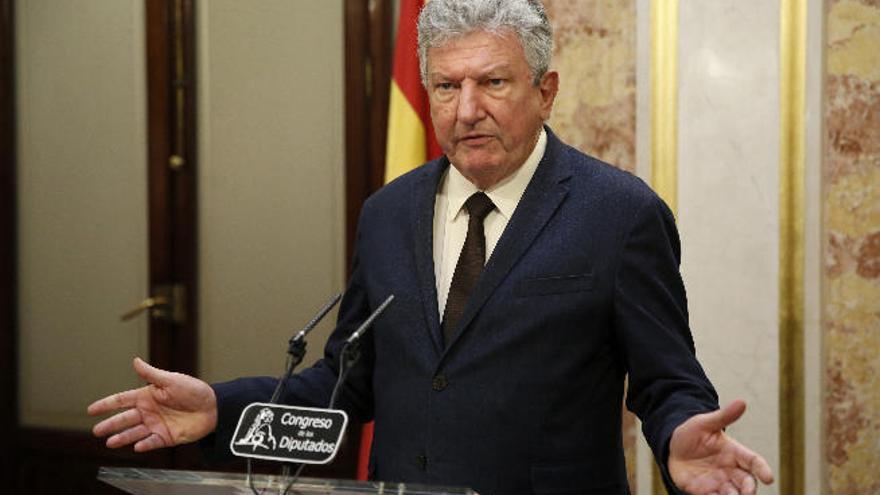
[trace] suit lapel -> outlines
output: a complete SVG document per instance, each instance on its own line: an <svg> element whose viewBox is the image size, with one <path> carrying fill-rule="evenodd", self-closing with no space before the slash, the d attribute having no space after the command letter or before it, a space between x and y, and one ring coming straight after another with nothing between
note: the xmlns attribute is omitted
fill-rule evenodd
<svg viewBox="0 0 880 495"><path fill-rule="evenodd" d="M437 356L443 353L443 339L440 327L433 257L433 223L436 192L440 179L448 164L448 160L444 157L426 166L413 191L413 208L415 258L420 294L424 306L426 325Z"/></svg>
<svg viewBox="0 0 880 495"><path fill-rule="evenodd" d="M453 338L447 349L453 346L476 315L509 272L530 246L565 198L568 192L567 180L571 175L570 164L565 158L565 147L547 128L548 140L546 151L535 173L493 252L471 295Z"/></svg>

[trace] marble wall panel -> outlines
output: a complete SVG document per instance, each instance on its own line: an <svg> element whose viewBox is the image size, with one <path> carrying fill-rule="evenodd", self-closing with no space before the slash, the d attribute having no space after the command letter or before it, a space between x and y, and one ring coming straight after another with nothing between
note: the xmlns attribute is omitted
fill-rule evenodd
<svg viewBox="0 0 880 495"><path fill-rule="evenodd" d="M635 0L544 0L555 32L554 68L560 72L560 91L556 101L550 125L563 140L582 151L629 171L636 171L636 62L635 55L636 9ZM623 432L630 486L636 494L636 439L640 434L635 417L629 413L624 413Z"/></svg>
<svg viewBox="0 0 880 495"><path fill-rule="evenodd" d="M828 492L834 494L880 494L880 392L880 262L880 2L873 0L830 0L828 4L826 40L827 60L825 115L826 142L823 180L824 196L824 289L823 293L825 453Z"/></svg>
<svg viewBox="0 0 880 495"><path fill-rule="evenodd" d="M553 65L560 73L560 90L550 124L563 140L583 151L629 171L635 170L636 120L635 0L546 0L545 4L554 26L556 46Z"/></svg>
<svg viewBox="0 0 880 495"><path fill-rule="evenodd" d="M779 3L760 0L715 0L710 2L692 1L679 2L678 218L683 250L682 272L688 289L691 326L699 359L717 388L722 405L738 397L746 400L750 410L727 431L739 440L762 454L776 470L779 465L779 390L778 295L779 279L780 19ZM779 484L763 489L761 493L778 493Z"/></svg>

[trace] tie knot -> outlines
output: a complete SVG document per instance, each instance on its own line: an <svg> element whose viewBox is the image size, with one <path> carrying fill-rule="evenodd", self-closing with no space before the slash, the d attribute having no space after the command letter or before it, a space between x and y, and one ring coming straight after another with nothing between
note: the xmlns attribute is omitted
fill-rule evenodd
<svg viewBox="0 0 880 495"><path fill-rule="evenodd" d="M467 200L464 205L471 217L482 221L495 207L494 203L491 200L484 192L478 192L471 195Z"/></svg>

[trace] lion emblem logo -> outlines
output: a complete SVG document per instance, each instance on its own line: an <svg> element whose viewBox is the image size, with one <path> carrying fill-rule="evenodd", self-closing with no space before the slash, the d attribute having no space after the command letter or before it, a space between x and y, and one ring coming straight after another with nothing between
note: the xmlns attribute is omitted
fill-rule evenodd
<svg viewBox="0 0 880 495"><path fill-rule="evenodd" d="M273 437L271 424L274 418L274 413L268 408L263 408L259 412L243 438L235 443L235 445L246 446L250 446L254 452L258 447L264 449L275 449L277 445L276 439Z"/></svg>

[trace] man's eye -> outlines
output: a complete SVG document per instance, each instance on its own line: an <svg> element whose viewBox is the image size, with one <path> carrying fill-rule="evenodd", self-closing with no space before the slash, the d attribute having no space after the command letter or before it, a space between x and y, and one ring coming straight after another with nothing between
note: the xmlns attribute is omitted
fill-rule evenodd
<svg viewBox="0 0 880 495"><path fill-rule="evenodd" d="M499 78L493 78L488 81L490 86L495 87L500 87L504 84L504 80Z"/></svg>
<svg viewBox="0 0 880 495"><path fill-rule="evenodd" d="M454 88L453 84L449 82L441 82L436 85L437 89L444 91L446 91L450 90Z"/></svg>

